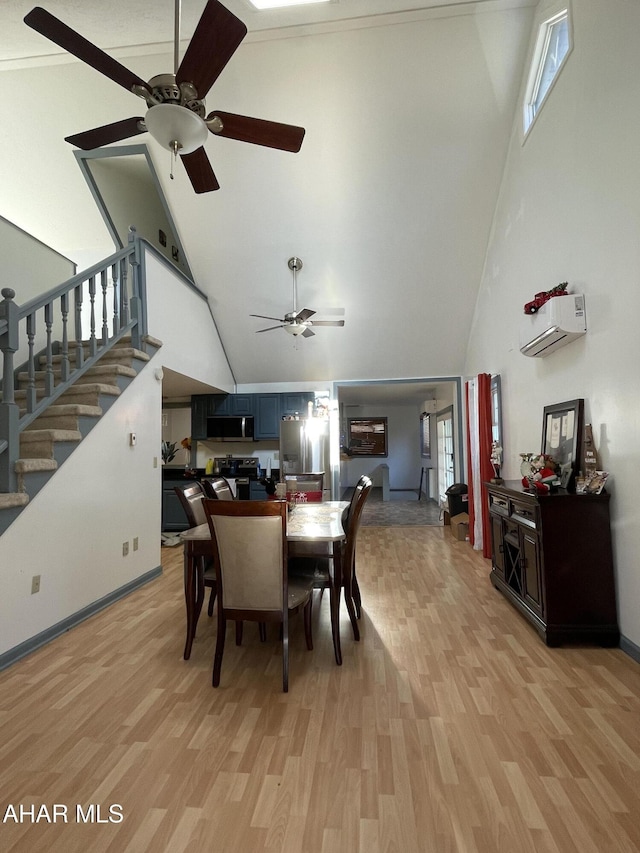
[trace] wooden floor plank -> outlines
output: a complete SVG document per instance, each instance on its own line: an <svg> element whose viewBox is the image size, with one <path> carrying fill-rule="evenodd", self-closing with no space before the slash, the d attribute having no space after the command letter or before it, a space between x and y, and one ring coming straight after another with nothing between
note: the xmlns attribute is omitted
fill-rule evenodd
<svg viewBox="0 0 640 853"><path fill-rule="evenodd" d="M334 663L327 596L314 598L314 652L306 651L301 618L293 617L290 628L290 693L281 692L281 658L277 632L271 625L266 643L261 643L254 625L246 625L242 646L237 647L230 627L218 690L210 686L216 619L202 615L190 661L182 660L185 623L180 549L163 549L163 575L0 674L0 848L3 852L166 853L219 850L282 853L514 853L586 853L640 850L640 667L620 650L580 646L549 650L530 626L488 582L489 563L442 527L363 527L360 532L357 569L363 600L360 643L354 642L345 610L341 615L344 666ZM10 810L66 805L68 822L12 818ZM76 808L101 807L88 823L78 822ZM122 808L121 822L108 820L114 805Z"/></svg>

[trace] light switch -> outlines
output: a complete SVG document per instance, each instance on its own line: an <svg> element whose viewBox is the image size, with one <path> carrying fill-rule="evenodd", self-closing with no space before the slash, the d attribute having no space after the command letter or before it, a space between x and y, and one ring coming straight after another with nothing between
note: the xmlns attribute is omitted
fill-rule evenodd
<svg viewBox="0 0 640 853"><path fill-rule="evenodd" d="M129 435L129 443L131 447L135 446L137 441L137 438L136 433L132 432Z"/></svg>

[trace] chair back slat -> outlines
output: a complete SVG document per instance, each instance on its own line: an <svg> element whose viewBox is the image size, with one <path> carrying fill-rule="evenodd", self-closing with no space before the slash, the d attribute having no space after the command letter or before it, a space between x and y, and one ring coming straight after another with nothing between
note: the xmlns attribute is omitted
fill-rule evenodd
<svg viewBox="0 0 640 853"><path fill-rule="evenodd" d="M204 493L200 483L191 483L183 486L175 486L174 490L180 501L185 513L190 528L198 526L207 522L203 504Z"/></svg>

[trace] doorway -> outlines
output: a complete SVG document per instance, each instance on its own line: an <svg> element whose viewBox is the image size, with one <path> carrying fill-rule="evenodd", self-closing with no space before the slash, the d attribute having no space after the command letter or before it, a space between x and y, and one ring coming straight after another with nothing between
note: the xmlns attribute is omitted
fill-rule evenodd
<svg viewBox="0 0 640 853"><path fill-rule="evenodd" d="M446 491L454 483L455 473L455 448L453 424L453 408L451 407L438 414L437 419L437 444L438 448L437 455L438 462L437 466L438 496L438 501L441 506L446 498Z"/></svg>

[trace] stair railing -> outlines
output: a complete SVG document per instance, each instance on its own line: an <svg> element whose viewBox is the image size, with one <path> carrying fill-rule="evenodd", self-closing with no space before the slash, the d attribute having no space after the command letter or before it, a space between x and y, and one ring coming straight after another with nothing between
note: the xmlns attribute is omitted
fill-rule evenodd
<svg viewBox="0 0 640 853"><path fill-rule="evenodd" d="M0 314L0 351L2 355L2 397L0 403L0 493L16 491L17 482L15 464L19 457L20 433L52 404L106 352L125 336L130 334L132 347L143 350L147 333L146 287L141 274L142 242L131 228L128 245L108 258L22 306L14 303L15 291L9 287L1 289ZM27 357L18 369L14 365L16 352ZM54 371L54 356L58 357L60 369L57 381ZM18 389L26 378L26 389ZM38 389L36 378L44 380Z"/></svg>

